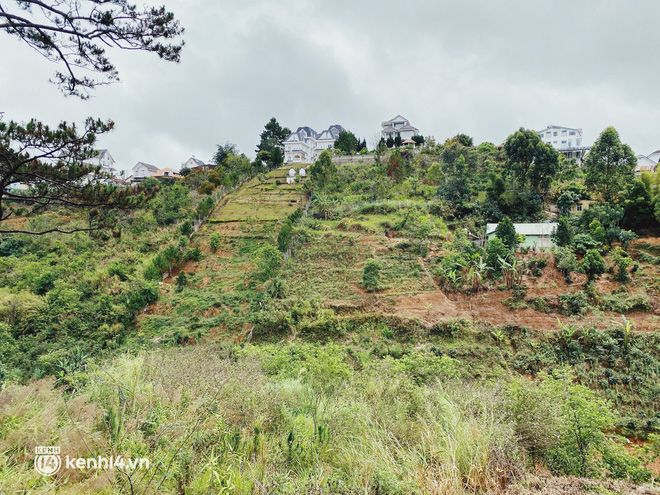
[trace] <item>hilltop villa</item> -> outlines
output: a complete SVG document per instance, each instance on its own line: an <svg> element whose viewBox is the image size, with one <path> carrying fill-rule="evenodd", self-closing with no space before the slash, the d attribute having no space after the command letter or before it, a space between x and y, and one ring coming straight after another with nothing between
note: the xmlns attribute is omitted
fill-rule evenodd
<svg viewBox="0 0 660 495"><path fill-rule="evenodd" d="M284 159L285 163L313 163L318 157L322 151L333 147L335 141L344 129L341 125L332 125L327 129L318 133L311 128L306 126L297 128L297 131L291 134L284 143L285 151L285 155Z"/></svg>
<svg viewBox="0 0 660 495"><path fill-rule="evenodd" d="M653 173L655 171L660 159L660 150L656 150L656 151L647 156L640 154L636 155L637 161L637 165L635 168L635 174L637 178L644 172L648 172Z"/></svg>
<svg viewBox="0 0 660 495"><path fill-rule="evenodd" d="M99 153L97 156L87 159L87 163L92 166L101 167L101 172L109 175L114 178L118 175L118 171L114 167L116 162L107 149L101 149L96 151ZM108 183L112 183L112 179L106 179L102 182ZM90 174L90 180L92 177Z"/></svg>
<svg viewBox="0 0 660 495"><path fill-rule="evenodd" d="M139 182L151 176L160 170L157 166L149 164L142 162L138 162L132 169L133 172L132 177L132 182Z"/></svg>
<svg viewBox="0 0 660 495"><path fill-rule="evenodd" d="M197 168L206 169L210 169L215 167L211 164L207 164L201 160L193 156L191 156L187 161L182 164L181 169L187 168L192 170Z"/></svg>
<svg viewBox="0 0 660 495"><path fill-rule="evenodd" d="M583 129L563 127L563 126L550 125L542 130L536 131L539 135L544 143L549 144L569 159L576 158L580 163L591 147L583 145Z"/></svg>
<svg viewBox="0 0 660 495"><path fill-rule="evenodd" d="M398 133L403 141L410 139L415 135L419 135L419 131L416 127L411 126L409 120L408 120L400 115L399 115L388 121L382 122L381 126L382 126L381 136L385 139L389 137L395 138Z"/></svg>

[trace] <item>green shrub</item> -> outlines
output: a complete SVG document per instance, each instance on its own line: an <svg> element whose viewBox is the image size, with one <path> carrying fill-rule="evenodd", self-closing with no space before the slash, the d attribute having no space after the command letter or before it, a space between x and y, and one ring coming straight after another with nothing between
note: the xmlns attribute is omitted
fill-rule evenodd
<svg viewBox="0 0 660 495"><path fill-rule="evenodd" d="M378 260L372 259L368 259L364 265L362 275L363 285L366 290L374 292L380 287L382 264Z"/></svg>
<svg viewBox="0 0 660 495"><path fill-rule="evenodd" d="M598 305L599 309L607 311L611 311L623 314L635 311L650 311L651 308L648 295L643 293L634 294L630 294L627 292L620 292L607 295L603 295L600 297Z"/></svg>
<svg viewBox="0 0 660 495"><path fill-rule="evenodd" d="M189 220L185 220L179 227L179 233L184 236L189 236L194 232L194 228L192 224Z"/></svg>
<svg viewBox="0 0 660 495"><path fill-rule="evenodd" d="M471 323L469 320L462 318L451 319L440 321L433 326L430 331L430 335L438 335L449 338L453 340L460 334L464 333L471 328Z"/></svg>
<svg viewBox="0 0 660 495"><path fill-rule="evenodd" d="M601 243L597 242L588 234L579 234L574 237L573 242L573 246L576 252L583 255L590 249L599 249L602 245Z"/></svg>
<svg viewBox="0 0 660 495"><path fill-rule="evenodd" d="M586 292L582 291L580 291L570 294L558 295L562 309L562 314L569 316L584 314L590 307L589 302L589 298Z"/></svg>
<svg viewBox="0 0 660 495"><path fill-rule="evenodd" d="M550 313L552 310L550 307L548 297L539 296L534 298L530 301L532 308L540 312Z"/></svg>
<svg viewBox="0 0 660 495"><path fill-rule="evenodd" d="M578 270L587 275L589 281L593 281L606 271L606 265L600 253L595 249L589 249L583 258L578 264Z"/></svg>
<svg viewBox="0 0 660 495"><path fill-rule="evenodd" d="M199 193L208 195L212 194L214 189L214 185L210 182L204 181L199 185L198 190Z"/></svg>
<svg viewBox="0 0 660 495"><path fill-rule="evenodd" d="M196 262L201 260L202 254L199 248L189 248L184 252L183 259L185 261L194 261Z"/></svg>
<svg viewBox="0 0 660 495"><path fill-rule="evenodd" d="M188 284L188 279L186 275L182 270L177 277L176 280L176 292L182 292Z"/></svg>
<svg viewBox="0 0 660 495"><path fill-rule="evenodd" d="M218 232L214 232L211 236L210 238L209 245L212 252L215 253L217 250L221 242L222 238L221 234Z"/></svg>
<svg viewBox="0 0 660 495"><path fill-rule="evenodd" d="M259 277L263 280L269 279L275 276L278 272L281 266L283 258L282 254L274 245L266 245L256 251L253 257L253 259L259 270Z"/></svg>

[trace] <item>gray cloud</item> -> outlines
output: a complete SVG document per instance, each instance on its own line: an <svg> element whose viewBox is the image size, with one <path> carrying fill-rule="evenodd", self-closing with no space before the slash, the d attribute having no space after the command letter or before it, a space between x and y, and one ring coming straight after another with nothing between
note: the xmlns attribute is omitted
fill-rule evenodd
<svg viewBox="0 0 660 495"><path fill-rule="evenodd" d="M207 160L218 144L231 141L251 157L263 126L272 115L291 129L306 124L319 130L338 122L370 142L381 122L401 112L426 135L433 135L440 140L462 131L474 136L476 141L500 142L519 127L541 128L552 123L584 128L586 140L594 140L605 127L613 124L636 152L648 153L660 147L660 97L656 87L660 70L655 60L660 44L656 26L660 7L657 2L642 0L633 3L608 0L538 2L469 0L461 2L416 1L405 5L393 1L327 2L294 0L241 2L237 1L179 0L165 2L186 28L186 44L180 64L167 64L146 53L113 53L123 83L97 89L94 99L84 102L62 97L47 81L56 68L5 34L0 35L0 107L7 117L22 120L33 116L52 123L62 119L78 121L89 115L115 119L118 128L100 141L127 170L138 160L176 168L191 155Z"/></svg>

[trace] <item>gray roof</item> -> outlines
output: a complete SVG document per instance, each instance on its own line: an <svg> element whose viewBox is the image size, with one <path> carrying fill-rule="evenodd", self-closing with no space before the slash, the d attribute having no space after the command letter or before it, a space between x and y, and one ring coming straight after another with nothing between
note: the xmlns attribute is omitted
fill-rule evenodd
<svg viewBox="0 0 660 495"><path fill-rule="evenodd" d="M552 125L548 125L545 129L539 131L535 131L539 134L543 134L543 133L553 129L562 129L576 131L581 135L582 135L582 129L580 128L573 128L562 126L554 125L550 124Z"/></svg>
<svg viewBox="0 0 660 495"><path fill-rule="evenodd" d="M197 166L202 167L206 166L206 164L202 161L197 158L193 157L189 158L194 161Z"/></svg>
<svg viewBox="0 0 660 495"><path fill-rule="evenodd" d="M392 119L389 120L381 123L382 126L385 127L395 122L399 122L403 121L409 123L409 120L399 114L397 116Z"/></svg>
<svg viewBox="0 0 660 495"><path fill-rule="evenodd" d="M527 236L549 236L557 228L558 224L557 222L549 222L545 223L513 223L516 233ZM489 235L495 232L498 224L492 223L488 223L486 229L486 234Z"/></svg>
<svg viewBox="0 0 660 495"><path fill-rule="evenodd" d="M161 169L157 168L159 167L146 163L142 162L138 162L133 168L133 170L134 170L141 165L147 168L150 172L154 173Z"/></svg>
<svg viewBox="0 0 660 495"><path fill-rule="evenodd" d="M318 133L310 127L306 126L299 127L296 131L290 134L286 141L303 141L307 137L312 137L317 140L321 138L321 136L327 133L334 139L338 137L340 132L345 129L340 125L336 124L329 127L329 128ZM328 139L327 137L323 137L323 139Z"/></svg>

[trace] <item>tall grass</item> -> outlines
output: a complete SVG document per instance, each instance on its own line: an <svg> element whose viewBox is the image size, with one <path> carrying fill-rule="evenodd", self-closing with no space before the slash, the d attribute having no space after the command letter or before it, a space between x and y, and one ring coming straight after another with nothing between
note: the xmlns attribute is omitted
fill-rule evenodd
<svg viewBox="0 0 660 495"><path fill-rule="evenodd" d="M422 381L393 359L375 360L353 367L347 364L345 351L339 346L247 346L242 349L205 346L127 355L76 376L76 395L53 389L53 382L43 380L24 387L12 386L0 392L0 493L111 493L272 494L277 493L426 494L509 493L524 474L523 454L500 386L470 385L451 378L452 361L441 357L433 375L425 374ZM151 463L150 470L62 470L53 478L40 478L32 468L33 450L36 445L60 445L63 453L76 457L121 455L127 458L147 457Z"/></svg>

